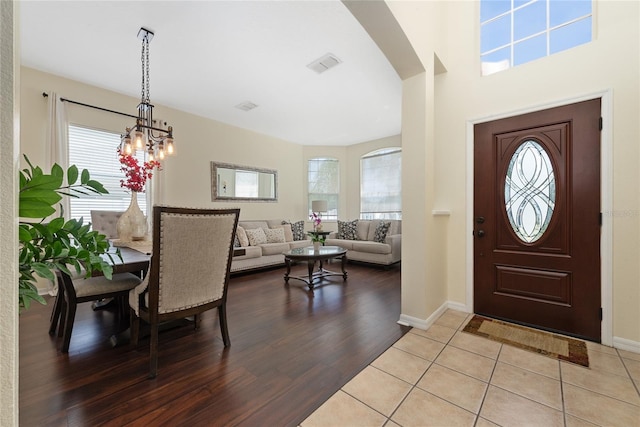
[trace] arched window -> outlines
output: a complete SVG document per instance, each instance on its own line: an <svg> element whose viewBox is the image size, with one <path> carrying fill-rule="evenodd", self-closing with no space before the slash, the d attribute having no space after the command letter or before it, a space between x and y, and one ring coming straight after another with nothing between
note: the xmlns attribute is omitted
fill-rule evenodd
<svg viewBox="0 0 640 427"><path fill-rule="evenodd" d="M311 214L312 201L317 200L325 200L327 203L327 212L321 212L322 219L337 220L338 216L338 204L340 184L339 167L339 163L337 159L329 158L313 158L308 161L308 206L309 214Z"/></svg>
<svg viewBox="0 0 640 427"><path fill-rule="evenodd" d="M396 147L377 150L366 154L361 159L360 219L401 219L402 215L401 194L401 148Z"/></svg>

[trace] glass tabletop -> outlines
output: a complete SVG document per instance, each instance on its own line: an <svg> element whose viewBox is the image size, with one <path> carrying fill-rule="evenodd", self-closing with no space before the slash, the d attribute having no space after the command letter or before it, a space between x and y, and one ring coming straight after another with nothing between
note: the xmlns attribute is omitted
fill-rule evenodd
<svg viewBox="0 0 640 427"><path fill-rule="evenodd" d="M338 256L344 254L347 250L341 247L337 246L320 246L317 252L312 245L307 247L294 248L284 254L286 255L297 256L307 256L311 257L316 256L331 256L329 255Z"/></svg>

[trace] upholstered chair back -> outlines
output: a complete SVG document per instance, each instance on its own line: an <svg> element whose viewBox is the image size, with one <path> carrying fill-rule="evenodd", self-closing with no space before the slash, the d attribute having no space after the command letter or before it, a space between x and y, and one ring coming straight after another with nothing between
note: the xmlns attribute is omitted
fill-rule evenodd
<svg viewBox="0 0 640 427"><path fill-rule="evenodd" d="M159 218L155 218L159 227L159 239L154 238L154 246L157 242L158 248L154 248L152 266L152 280L157 269L158 313L162 314L185 309L222 299L228 282L227 276L230 263L230 250L238 217L234 211L207 212L169 211L159 211Z"/></svg>
<svg viewBox="0 0 640 427"><path fill-rule="evenodd" d="M109 239L114 239L118 238L117 231L117 221L124 212L114 211L95 210L91 210L91 217L92 229L104 235Z"/></svg>

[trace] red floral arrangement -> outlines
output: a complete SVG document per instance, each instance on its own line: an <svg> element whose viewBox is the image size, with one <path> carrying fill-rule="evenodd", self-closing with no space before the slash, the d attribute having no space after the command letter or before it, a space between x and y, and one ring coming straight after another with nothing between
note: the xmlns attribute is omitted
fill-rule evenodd
<svg viewBox="0 0 640 427"><path fill-rule="evenodd" d="M120 180L121 187L127 188L132 191L137 192L144 192L144 190L147 179L152 178L153 174L152 172L154 168L161 170L161 164L157 161L151 161L145 162L141 165L133 155L125 153L118 149L119 160L121 164L121 170L125 175L125 179Z"/></svg>

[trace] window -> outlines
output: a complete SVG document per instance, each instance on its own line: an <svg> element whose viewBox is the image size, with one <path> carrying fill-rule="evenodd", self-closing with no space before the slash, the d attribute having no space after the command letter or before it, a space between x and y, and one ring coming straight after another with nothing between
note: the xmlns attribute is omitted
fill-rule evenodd
<svg viewBox="0 0 640 427"><path fill-rule="evenodd" d="M592 0L481 0L480 9L480 49L482 69L482 75L487 75L568 49L592 41Z"/></svg>
<svg viewBox="0 0 640 427"><path fill-rule="evenodd" d="M83 217L85 222L90 220L90 210L103 210L124 211L128 208L131 198L129 191L120 186L120 180L124 178L124 174L120 170L121 166L118 159L117 149L120 144L120 134L73 125L69 125L69 165L75 164L80 170L85 169L89 170L92 178L100 182L108 190L109 194L99 195L90 194L84 195L80 198L70 198L70 217L77 219ZM138 193L138 202L141 209L146 215L146 193ZM140 152L138 156L139 161L143 161L144 153Z"/></svg>
<svg viewBox="0 0 640 427"><path fill-rule="evenodd" d="M322 219L337 220L338 216L338 204L340 183L339 176L339 164L338 160L329 158L316 158L308 160L308 210L311 215L311 202L314 200L327 200L328 211L322 213Z"/></svg>
<svg viewBox="0 0 640 427"><path fill-rule="evenodd" d="M401 148L386 148L366 154L361 159L361 166L360 219L402 219L401 198Z"/></svg>

